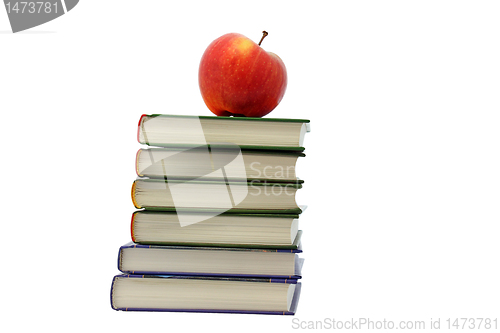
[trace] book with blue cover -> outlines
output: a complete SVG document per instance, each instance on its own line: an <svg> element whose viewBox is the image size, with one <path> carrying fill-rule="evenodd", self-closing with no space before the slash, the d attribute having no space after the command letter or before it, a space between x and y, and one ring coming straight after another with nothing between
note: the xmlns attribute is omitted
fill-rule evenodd
<svg viewBox="0 0 500 333"><path fill-rule="evenodd" d="M120 247L118 257L118 268L122 273L138 274L183 275L216 276L249 277L283 278L290 279L300 279L303 260L297 255L302 252L302 248L289 250L281 249L268 249L203 247L142 245L130 242Z"/></svg>
<svg viewBox="0 0 500 333"><path fill-rule="evenodd" d="M126 311L152 311L185 312L240 313L247 314L294 315L296 311L302 285L295 279L217 277L165 275L118 275L113 278L110 296L112 309Z"/></svg>

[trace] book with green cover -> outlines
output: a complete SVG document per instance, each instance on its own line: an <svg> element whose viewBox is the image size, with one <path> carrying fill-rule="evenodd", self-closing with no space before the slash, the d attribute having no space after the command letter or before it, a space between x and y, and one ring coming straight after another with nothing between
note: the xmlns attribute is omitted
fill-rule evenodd
<svg viewBox="0 0 500 333"><path fill-rule="evenodd" d="M215 148L208 146L202 146L188 149L176 147L139 149L136 155L136 172L139 177L179 179L194 179L202 176L206 179L216 180L223 175L216 172L224 167L224 174L227 180L251 181L255 180L275 182L303 182L297 178L296 169L296 164L300 157L305 157L304 153L296 151L252 150L245 149Z"/></svg>
<svg viewBox="0 0 500 333"><path fill-rule="evenodd" d="M142 115L139 121L137 138L140 143L154 146L173 147L184 147L206 145L237 145L243 148L304 151L303 142L305 134L310 131L310 121L303 119L271 118L229 117L205 116L193 116L154 114L152 115Z"/></svg>
<svg viewBox="0 0 500 333"><path fill-rule="evenodd" d="M201 246L232 247L279 249L298 249L302 233L299 229L299 214L253 214L225 213L214 215L207 212L184 212L190 215L189 221L198 219L197 223L182 226L181 222L183 217L174 212L142 210L133 213L131 221L131 235L134 242L139 244L158 245Z"/></svg>
<svg viewBox="0 0 500 333"><path fill-rule="evenodd" d="M196 210L208 212L215 212L264 213L299 214L303 211L296 202L295 197L297 190L301 188L303 184L293 183L244 182L230 181L213 181L191 180L187 181L145 178L137 178L133 184L131 194L133 203L137 209L143 208L152 210L175 211L179 212Z"/></svg>

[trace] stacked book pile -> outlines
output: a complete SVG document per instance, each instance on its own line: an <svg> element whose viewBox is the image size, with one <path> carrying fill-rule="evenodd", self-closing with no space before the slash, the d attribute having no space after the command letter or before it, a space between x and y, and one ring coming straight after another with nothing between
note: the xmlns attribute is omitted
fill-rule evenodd
<svg viewBox="0 0 500 333"><path fill-rule="evenodd" d="M138 142L150 146L139 150L136 159L137 178L132 185L132 200L137 210L132 214L131 229L132 241L119 249L118 268L123 274L114 277L111 289L111 306L117 310L245 313L294 315L296 310L301 288L300 279L303 260L297 255L302 252L298 222L304 207L296 204L295 195L304 182L295 175L295 166L298 159L304 156L303 139L309 128L309 120L260 118L208 117L164 115L143 115L139 121Z"/></svg>

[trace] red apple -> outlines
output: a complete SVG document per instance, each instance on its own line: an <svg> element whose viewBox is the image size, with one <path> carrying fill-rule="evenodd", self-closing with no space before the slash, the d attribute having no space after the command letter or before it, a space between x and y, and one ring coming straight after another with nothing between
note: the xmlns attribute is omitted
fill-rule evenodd
<svg viewBox="0 0 500 333"><path fill-rule="evenodd" d="M241 34L229 33L213 41L208 47L202 56L199 68L199 84L202 96L207 107L215 114L219 116L235 116L262 117L269 113L279 104L283 97L287 86L287 75L284 63L276 54L264 51L261 46ZM262 42L267 33L263 32Z"/></svg>

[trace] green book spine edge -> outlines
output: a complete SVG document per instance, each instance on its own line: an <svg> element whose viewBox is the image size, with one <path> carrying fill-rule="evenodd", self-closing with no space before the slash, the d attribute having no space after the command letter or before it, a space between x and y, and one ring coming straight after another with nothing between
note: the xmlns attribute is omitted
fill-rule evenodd
<svg viewBox="0 0 500 333"><path fill-rule="evenodd" d="M234 121L260 121L283 122L293 122L306 123L310 123L310 120L304 119L282 118L268 118L246 117L239 117L217 116L205 116L183 115L159 114L146 114L143 116L152 117L168 117L189 118L214 119L228 119Z"/></svg>
<svg viewBox="0 0 500 333"><path fill-rule="evenodd" d="M249 149L239 146L243 153L251 153L267 155L280 156L290 156L305 157L306 154L296 149L292 150L284 151L275 151L274 147L270 147L270 149L263 149L257 148L253 149ZM186 147L181 147L176 145L176 146L155 147L147 148L141 148L140 150L146 151L150 150L155 151L184 151ZM207 144L202 146L196 146L186 145L194 149L206 150L207 146L209 148L214 145ZM235 147L228 147L228 149L233 150ZM217 146L217 148L221 148L224 149L224 147ZM296 146L292 148L297 148ZM298 148L303 148L302 146Z"/></svg>
<svg viewBox="0 0 500 333"><path fill-rule="evenodd" d="M236 185L259 186L273 186L288 187L292 187L296 189L301 189L303 181L298 179L297 181L284 183L280 182L268 182L267 180L263 182L257 180L249 181L232 181L210 180L190 180L187 182L194 184L219 184ZM138 177L135 181L142 182L153 182L176 183L185 183L186 181L179 179L152 178L144 178Z"/></svg>
<svg viewBox="0 0 500 333"><path fill-rule="evenodd" d="M233 208L223 212L226 213L253 214L279 214L298 215L302 213L302 209L298 208L288 209L243 209ZM155 211L159 212L163 211L168 212L220 212L220 209L211 209L199 208L201 209L190 208L186 209L182 208L166 207L150 207L145 206L143 207L139 207L147 211Z"/></svg>
<svg viewBox="0 0 500 333"><path fill-rule="evenodd" d="M239 145L240 149L245 150L268 150L280 152L301 152L305 151L305 147L281 146L261 146L243 145ZM153 147L174 148L188 148L199 147L199 145L185 144L171 144L153 143L149 142L147 143L141 143L141 144ZM228 147L235 147L228 145L216 145L221 148ZM215 146L213 143L211 146Z"/></svg>
<svg viewBox="0 0 500 333"><path fill-rule="evenodd" d="M265 178L245 179L237 179L233 178L228 180L230 184L237 183L247 183L250 185L256 185L264 183L273 184L277 184L285 186L288 185L300 184L304 184L304 180L300 179L291 180L289 179L278 179L274 178L270 179ZM226 183L223 179L215 177L204 177L204 180L198 182L222 183ZM173 182L182 182L187 181L191 182L193 178L185 177L169 177L168 179ZM149 179L161 181L165 181L165 178L160 176L154 175L150 175L140 175L146 177Z"/></svg>
<svg viewBox="0 0 500 333"><path fill-rule="evenodd" d="M232 212L234 213L225 212L218 215L244 216L258 217L285 218L290 218L297 219L301 216L298 214L289 214L275 213L259 214ZM164 211L162 212L146 210L138 210L133 213L133 215L138 214L151 214L156 213L173 214L177 213L174 211ZM207 211L193 210L191 211L187 208L183 211L187 213L197 214L210 213Z"/></svg>

